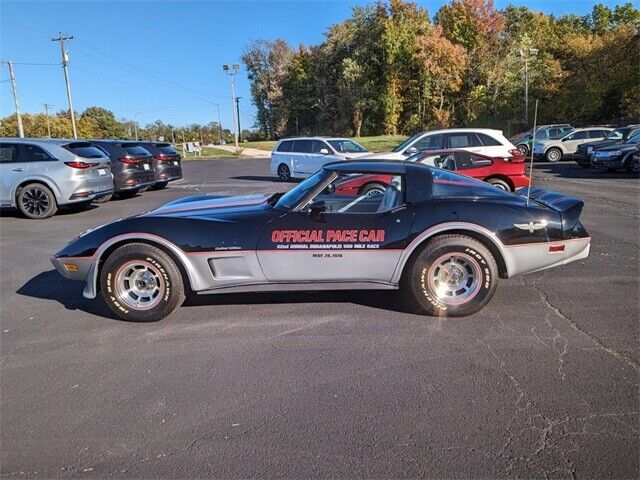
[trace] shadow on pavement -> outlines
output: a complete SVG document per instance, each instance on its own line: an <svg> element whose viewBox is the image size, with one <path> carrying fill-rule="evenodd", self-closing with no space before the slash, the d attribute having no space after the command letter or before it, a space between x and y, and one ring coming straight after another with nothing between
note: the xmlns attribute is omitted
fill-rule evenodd
<svg viewBox="0 0 640 480"><path fill-rule="evenodd" d="M194 294L189 295L182 307L203 306L232 305L281 304L308 303L350 303L402 313L407 311L398 293L394 291L374 291L357 291L277 292L200 295ZM54 270L50 270L39 274L28 281L17 290L17 294L33 298L56 301L62 305L68 310L78 310L95 315L121 321L104 303L101 298L92 299L85 299L82 294L84 283L67 280Z"/></svg>
<svg viewBox="0 0 640 480"><path fill-rule="evenodd" d="M535 171L541 171L559 177L565 178L588 179L600 180L613 179L621 179L638 178L637 174L628 173L622 170L610 172L606 170L598 170L590 168L583 168L573 161L567 161L558 163L534 162L534 179L535 177ZM526 170L528 175L529 166L527 164Z"/></svg>
<svg viewBox="0 0 640 480"><path fill-rule="evenodd" d="M76 282L68 280L63 277L55 270L50 270L39 274L28 281L21 287L17 290L17 294L29 297L47 300L54 300L61 304L68 310L80 310L95 315L120 320L115 314L113 314L100 298L91 300L83 298L82 291L85 285L81 282Z"/></svg>
<svg viewBox="0 0 640 480"><path fill-rule="evenodd" d="M59 216L71 215L89 211L99 208L99 205L92 204L80 210L65 206L60 206L58 211L52 218ZM0 217L10 217L23 219L31 221L39 221L30 219L22 215L18 209L13 207L0 207Z"/></svg>

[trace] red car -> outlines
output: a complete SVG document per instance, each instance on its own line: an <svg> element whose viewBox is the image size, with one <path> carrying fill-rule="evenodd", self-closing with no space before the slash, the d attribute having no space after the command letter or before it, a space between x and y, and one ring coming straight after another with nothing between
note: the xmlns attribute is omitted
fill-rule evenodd
<svg viewBox="0 0 640 480"><path fill-rule="evenodd" d="M420 152L408 158L407 161L417 162L443 169L453 170L463 175L469 176L489 183L500 189L507 191L512 191L529 185L529 178L525 173L525 157L517 156L506 159L499 157L491 157L463 150L440 150ZM335 187L338 194L352 195L354 191L361 194L374 194L383 193L386 187L391 181L391 175L362 175L342 182Z"/></svg>

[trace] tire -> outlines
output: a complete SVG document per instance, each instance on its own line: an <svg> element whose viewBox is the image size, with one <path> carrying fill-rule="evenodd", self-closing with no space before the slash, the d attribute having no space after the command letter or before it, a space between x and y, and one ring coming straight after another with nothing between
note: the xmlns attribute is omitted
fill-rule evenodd
<svg viewBox="0 0 640 480"><path fill-rule="evenodd" d="M359 195L368 195L368 196L384 194L387 186L381 183L369 183L362 187L359 192Z"/></svg>
<svg viewBox="0 0 640 480"><path fill-rule="evenodd" d="M521 144L516 147L518 151L519 151L521 155L526 157L529 153L529 149L527 145L525 144Z"/></svg>
<svg viewBox="0 0 640 480"><path fill-rule="evenodd" d="M545 153L545 159L549 162L555 163L561 160L563 155L561 150L559 148L555 147L550 147Z"/></svg>
<svg viewBox="0 0 640 480"><path fill-rule="evenodd" d="M115 314L123 320L139 322L158 321L173 312L185 299L184 286L182 276L176 264L165 252L151 245L140 243L131 243L118 248L107 257L100 272L100 286L104 301Z"/></svg>
<svg viewBox="0 0 640 480"><path fill-rule="evenodd" d="M159 182L150 187L151 190L161 190L167 187L167 186L169 182L167 181L163 182Z"/></svg>
<svg viewBox="0 0 640 480"><path fill-rule="evenodd" d="M640 173L640 155L631 155L630 157L625 164L625 170L628 174L629 173L635 174Z"/></svg>
<svg viewBox="0 0 640 480"><path fill-rule="evenodd" d="M289 182L291 179L291 172L289 168L286 164L279 164L277 168L277 175L281 182Z"/></svg>
<svg viewBox="0 0 640 480"><path fill-rule="evenodd" d="M501 179L497 178L491 178L487 180L486 181L486 182L501 190L505 191L510 192L514 191L509 184L505 181Z"/></svg>
<svg viewBox="0 0 640 480"><path fill-rule="evenodd" d="M405 268L401 282L401 292L409 308L414 312L436 316L457 317L470 315L479 311L491 300L497 286L498 270L496 262L490 251L480 242L464 235L453 234L438 236L429 241L418 254L413 256ZM440 285L447 286L448 279L459 280L456 286L461 287L454 292L447 290L444 295L437 296L436 290Z"/></svg>
<svg viewBox="0 0 640 480"><path fill-rule="evenodd" d="M30 183L19 189L16 194L16 203L17 207L24 216L31 219L44 219L52 216L58 211L58 206L53 192L46 186L40 183Z"/></svg>
<svg viewBox="0 0 640 480"><path fill-rule="evenodd" d="M113 194L110 194L93 200L94 203L106 203L110 201L113 197Z"/></svg>

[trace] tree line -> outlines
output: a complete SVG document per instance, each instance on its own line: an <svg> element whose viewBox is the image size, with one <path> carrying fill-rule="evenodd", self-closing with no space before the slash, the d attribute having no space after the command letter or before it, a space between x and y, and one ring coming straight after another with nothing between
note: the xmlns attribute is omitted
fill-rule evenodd
<svg viewBox="0 0 640 480"><path fill-rule="evenodd" d="M604 124L637 121L640 117L640 11L630 3L621 4L612 9L599 3L585 17L568 14L557 17L514 5L498 11L491 0L453 0L439 9L432 19L426 9L404 0L381 1L354 7L350 18L329 27L321 44L294 48L282 39L260 39L246 46L242 59L250 78L252 99L257 111L256 127L264 139L299 134L347 135L409 134L435 127L466 126L497 127L512 133L532 123L533 109L524 119L524 56L528 58L529 98L539 100L538 123Z"/></svg>
<svg viewBox="0 0 640 480"><path fill-rule="evenodd" d="M139 140L162 140L174 143L197 141L207 144L219 144L221 138L226 142L230 142L234 136L229 129L220 129L220 125L216 122L205 124L194 123L186 126L178 127L158 120L142 126L131 120L123 119L116 119L114 113L102 107L93 106L87 108L77 116L77 129L79 138L98 139L135 139L137 129L137 136ZM43 113L32 114L26 113L21 114L25 136L29 137L44 138L50 136L54 138L72 138L72 128L69 111L61 110L54 114L47 115ZM14 137L18 135L17 116L13 114L0 120L0 137ZM244 138L250 137L254 132L244 131Z"/></svg>

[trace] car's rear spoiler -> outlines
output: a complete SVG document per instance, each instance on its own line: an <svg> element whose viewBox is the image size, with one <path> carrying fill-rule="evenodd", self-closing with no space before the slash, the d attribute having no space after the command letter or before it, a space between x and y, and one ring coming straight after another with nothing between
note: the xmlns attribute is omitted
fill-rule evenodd
<svg viewBox="0 0 640 480"><path fill-rule="evenodd" d="M574 228L579 219L584 203L582 200L557 192L546 190L539 188L531 188L530 195L530 199L555 211L559 212L561 216L564 232L569 232ZM524 197L527 197L528 188L522 188L518 190L518 194Z"/></svg>

